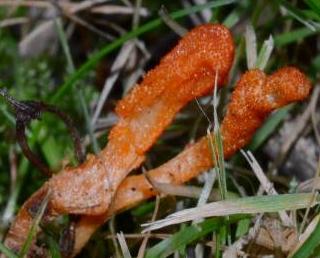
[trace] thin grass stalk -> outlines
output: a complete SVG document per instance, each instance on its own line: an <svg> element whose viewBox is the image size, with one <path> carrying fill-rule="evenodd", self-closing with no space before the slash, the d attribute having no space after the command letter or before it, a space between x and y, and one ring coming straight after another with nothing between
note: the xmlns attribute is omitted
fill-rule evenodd
<svg viewBox="0 0 320 258"><path fill-rule="evenodd" d="M225 200L227 195L227 191L226 176L224 160L223 145L218 116L217 111L218 104L217 95L217 90L218 70L215 77L215 84L213 98L213 112L214 122L213 135L214 141L210 143L216 166L215 170L218 175L218 179L221 198L221 200ZM221 257L221 250L220 246L224 246L228 230L225 224L216 233L216 257ZM225 217L228 221L229 216Z"/></svg>
<svg viewBox="0 0 320 258"><path fill-rule="evenodd" d="M93 147L95 153L98 153L100 150L97 140L94 135L93 128L90 122L90 118L89 113L84 97L82 89L79 87L76 88L75 84L72 85L73 90L76 94L78 99L79 99L81 108L85 119L86 125ZM72 74L75 72L75 68L70 51L70 49L67 40L66 35L63 28L62 23L60 18L56 18L58 19L55 19L55 23L59 37L60 42L67 61L68 69L68 73Z"/></svg>
<svg viewBox="0 0 320 258"><path fill-rule="evenodd" d="M130 253L129 249L124 236L122 232L118 233L117 234L117 238L121 248L123 256L121 257L126 258L132 258L131 254Z"/></svg>
<svg viewBox="0 0 320 258"><path fill-rule="evenodd" d="M270 37L266 40L264 42L262 47L261 48L257 59L256 66L258 69L263 70L265 69L271 55L272 51L274 47L274 40L271 34Z"/></svg>
<svg viewBox="0 0 320 258"><path fill-rule="evenodd" d="M316 188L316 184L314 183L312 187L313 198L310 202L310 206L307 208L305 213L301 224L299 230L299 235L301 235L304 230L306 226L307 221L311 206L312 203L312 201L313 203L317 196ZM320 175L320 158L318 161L316 173L314 177L314 179L318 178Z"/></svg>
<svg viewBox="0 0 320 258"><path fill-rule="evenodd" d="M115 231L114 223L115 221L115 216L112 216L109 222L108 221L108 226L110 233L112 236L112 242L114 249L115 253L115 257L117 258L121 258L121 256L119 246L117 240L116 242L117 237Z"/></svg>
<svg viewBox="0 0 320 258"><path fill-rule="evenodd" d="M246 52L247 64L248 69L252 69L256 67L255 66L257 62L257 45L256 34L252 25L250 24L246 26L245 37Z"/></svg>
<svg viewBox="0 0 320 258"><path fill-rule="evenodd" d="M19 253L19 257L22 258L23 258L27 255L32 244L32 242L38 230L38 227L40 223L45 211L48 204L50 195L50 191L48 191L48 192L44 198L37 212L32 224L28 235L26 240Z"/></svg>
<svg viewBox="0 0 320 258"><path fill-rule="evenodd" d="M2 243L0 241L0 253L2 253L8 257L9 258L18 258L18 256L14 253Z"/></svg>

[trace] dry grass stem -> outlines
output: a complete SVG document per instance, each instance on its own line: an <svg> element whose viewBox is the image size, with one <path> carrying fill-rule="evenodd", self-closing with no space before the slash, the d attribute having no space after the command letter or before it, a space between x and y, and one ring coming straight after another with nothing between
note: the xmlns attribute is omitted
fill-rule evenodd
<svg viewBox="0 0 320 258"><path fill-rule="evenodd" d="M245 33L246 51L247 63L248 69L252 69L255 68L257 61L257 44L256 35L252 25L250 24L249 23L246 27Z"/></svg>
<svg viewBox="0 0 320 258"><path fill-rule="evenodd" d="M138 253L137 258L143 258L145 254L145 252L147 245L149 239L151 235L151 232L147 232L147 233L142 242L139 249ZM153 222L155 221L159 210L160 204L160 196L158 195L157 194L155 203L155 207L151 220L151 222Z"/></svg>
<svg viewBox="0 0 320 258"><path fill-rule="evenodd" d="M257 161L253 155L250 151L247 151L247 153L242 150L241 151L242 155L246 158L247 161L250 165L252 169L259 181L263 190L269 195L278 195L277 191L275 190L273 185L265 175L262 169ZM283 224L287 226L291 226L294 224L293 223L289 216L288 216L286 212L282 211L279 214Z"/></svg>
<svg viewBox="0 0 320 258"><path fill-rule="evenodd" d="M120 73L120 70L125 66L130 54L134 48L134 42L130 41L125 44L124 44L116 58L111 68L111 76L108 77L105 82L97 104L97 106L94 113L92 118L91 123L94 127L101 113L103 106L109 95L112 89L114 84L118 78Z"/></svg>
<svg viewBox="0 0 320 258"><path fill-rule="evenodd" d="M159 11L159 15L167 26L178 35L181 37L183 37L188 31L188 30L172 19L169 15L165 7L163 5Z"/></svg>
<svg viewBox="0 0 320 258"><path fill-rule="evenodd" d="M131 254L130 253L129 249L124 236L122 232L118 233L117 234L117 238L120 245L123 256L123 258L132 258Z"/></svg>
<svg viewBox="0 0 320 258"><path fill-rule="evenodd" d="M225 200L204 205L200 207L188 209L169 215L167 218L151 223L146 223L141 226L146 227L142 232L146 232L168 226L202 218L220 216L228 216L236 214L252 214L266 212L278 212L288 210L294 210L306 208L318 204L319 200L314 198L313 194L307 193L309 194L289 194L279 195L280 198L276 204L276 199L271 200L270 196L253 197ZM308 204L312 201L311 205Z"/></svg>

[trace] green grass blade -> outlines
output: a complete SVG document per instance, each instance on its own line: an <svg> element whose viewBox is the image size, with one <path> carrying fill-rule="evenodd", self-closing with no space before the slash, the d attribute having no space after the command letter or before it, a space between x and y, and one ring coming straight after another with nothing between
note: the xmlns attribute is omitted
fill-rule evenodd
<svg viewBox="0 0 320 258"><path fill-rule="evenodd" d="M63 149L52 135L50 135L42 142L41 149L46 160L49 165L50 168L54 168L54 169L59 167L60 163L63 158Z"/></svg>
<svg viewBox="0 0 320 258"><path fill-rule="evenodd" d="M239 238L243 236L249 232L250 228L251 220L248 218L244 218L246 219L241 220L237 223L237 227L235 235L237 239L238 238Z"/></svg>
<svg viewBox="0 0 320 258"><path fill-rule="evenodd" d="M228 216L238 214L245 214L268 213L278 212L288 210L296 210L314 206L320 202L319 195L315 199L313 193L305 193L301 194L287 194L277 195L261 196L247 197L236 199L232 199L210 203L200 207L183 210L170 215L166 218L155 222L142 224L147 227L143 232L145 232L161 228L167 226L181 223L197 219L218 216Z"/></svg>
<svg viewBox="0 0 320 258"><path fill-rule="evenodd" d="M264 70L267 64L271 54L274 47L274 41L272 36L270 36L269 39L265 40L262 46L257 59L256 66L258 69L263 70Z"/></svg>
<svg viewBox="0 0 320 258"><path fill-rule="evenodd" d="M84 97L83 90L80 88L76 88L75 84L71 84L73 85L70 85L76 95L78 100L79 100L80 106L85 119L86 125L92 144L95 153L98 153L100 150L97 140L94 135L94 130L92 127L89 111L86 103ZM75 67L72 58L66 35L64 31L62 23L60 18L57 18L55 21L56 28L58 33L61 45L67 61L68 72L70 73L74 73L75 71Z"/></svg>
<svg viewBox="0 0 320 258"><path fill-rule="evenodd" d="M167 239L163 240L151 248L146 252L146 258L153 258L166 257L174 253L174 252L182 247L202 238L208 234L219 229L223 224L224 226L228 223L233 223L244 218L244 216L233 216L227 221L222 218L216 218L208 219L203 222L196 225L187 226Z"/></svg>
<svg viewBox="0 0 320 258"><path fill-rule="evenodd" d="M286 8L288 13L291 17L295 19L304 25L308 28L312 30L313 30L317 29L315 27L308 18L305 14L305 13L300 10L300 9L296 7L292 4L287 1L281 0L280 1L281 5Z"/></svg>
<svg viewBox="0 0 320 258"><path fill-rule="evenodd" d="M235 9L237 10L232 11L225 19L224 18L223 25L229 28L233 27L233 26L239 22L240 18L240 14L239 10Z"/></svg>
<svg viewBox="0 0 320 258"><path fill-rule="evenodd" d="M131 214L136 217L141 217L146 215L147 214L152 212L155 208L155 202L153 201L151 202L149 202L142 204L135 208L131 210Z"/></svg>
<svg viewBox="0 0 320 258"><path fill-rule="evenodd" d="M49 249L51 256L51 258L62 258L61 253L60 255L60 250L59 246L55 240L51 237L49 237L48 241Z"/></svg>
<svg viewBox="0 0 320 258"><path fill-rule="evenodd" d="M292 30L286 33L280 34L282 35L277 35L274 40L275 44L276 47L280 48L291 43L298 41L300 41L305 38L313 35L319 32L319 30L317 30L313 31L305 27L297 29L293 30Z"/></svg>
<svg viewBox="0 0 320 258"><path fill-rule="evenodd" d="M26 256L32 244L32 242L37 232L38 228L38 227L46 209L49 199L49 192L45 197L41 204L37 213L34 219L30 229L29 233L25 242L20 251L19 256L21 258L25 257Z"/></svg>
<svg viewBox="0 0 320 258"><path fill-rule="evenodd" d="M217 85L218 73L216 76L214 91L213 100L213 112L214 120L213 137L214 141L212 141L212 137L208 131L209 144L212 152L212 159L216 165L215 170L218 175L219 191L220 189L221 195L221 199L226 199L227 193L226 175L224 159L223 144L219 121L217 111L217 107L218 103L217 98Z"/></svg>
<svg viewBox="0 0 320 258"><path fill-rule="evenodd" d="M67 80L52 97L49 102L56 103L64 95L69 91L73 84L85 76L101 59L114 50L118 48L124 43L131 39L132 39L149 31L153 30L158 27L163 23L162 19L158 18L147 23L125 34L118 39L107 45L95 54L74 73ZM219 0L217 1L211 1L208 3L202 5L198 5L171 13L170 15L172 19L178 19L186 16L190 14L198 12L204 9L213 8L231 4L236 2L236 0Z"/></svg>
<svg viewBox="0 0 320 258"><path fill-rule="evenodd" d="M5 255L9 258L17 258L19 257L15 254L8 248L2 243L0 241L0 253L4 254Z"/></svg>
<svg viewBox="0 0 320 258"><path fill-rule="evenodd" d="M293 107L293 105L289 105L289 106L283 108L276 112L268 118L264 124L255 134L251 142L248 147L251 151L253 151L259 148L271 135L280 124L288 115L290 111Z"/></svg>
<svg viewBox="0 0 320 258"><path fill-rule="evenodd" d="M305 1L314 12L317 13L317 14L320 18L320 1L318 0L305 0Z"/></svg>
<svg viewBox="0 0 320 258"><path fill-rule="evenodd" d="M296 250L295 250L290 254L289 255L290 258L298 258L302 257L306 258L311 257L319 257L319 251L318 247L320 246L320 215L317 215L311 222L306 230L307 234L306 238L302 237L301 243Z"/></svg>

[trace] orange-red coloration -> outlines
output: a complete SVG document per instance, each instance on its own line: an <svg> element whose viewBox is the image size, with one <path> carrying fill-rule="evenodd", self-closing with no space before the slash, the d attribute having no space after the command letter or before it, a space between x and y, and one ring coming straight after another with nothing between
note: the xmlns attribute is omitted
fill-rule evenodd
<svg viewBox="0 0 320 258"><path fill-rule="evenodd" d="M310 83L303 73L296 69L291 67L281 69L270 76L266 76L262 71L256 70L249 71L243 75L237 84L231 98L226 115L221 126L221 131L223 139L224 153L225 158L229 158L238 150L248 143L256 130L263 122L266 116L274 110L292 102L305 99L309 94L311 88ZM160 183L181 184L187 181L213 166L207 137L203 137L198 142L184 150L176 157L159 167L148 172L148 175L156 181ZM110 210L102 216L95 217L93 216L82 217L76 228L76 235L75 254L79 251L87 241L92 233L110 216L114 213L127 208L131 207L140 202L155 195L156 193L143 175L129 177L124 180L117 191L116 197Z"/></svg>
<svg viewBox="0 0 320 258"><path fill-rule="evenodd" d="M77 168L69 169L60 173L52 178L49 183L53 193L51 202L54 208L61 213L87 214L91 215L103 213L108 209L115 191L127 174L143 162L145 153L152 145L172 120L177 112L191 100L208 93L212 90L215 77L217 74L219 86L225 81L232 63L234 52L234 45L229 31L221 25L211 25L207 24L196 28L187 34L170 53L165 56L158 66L147 74L141 84L134 88L130 94L117 104L116 110L119 117L119 122L110 132L108 145L99 155L92 157L84 164Z"/></svg>
<svg viewBox="0 0 320 258"><path fill-rule="evenodd" d="M27 201L19 213L16 220L11 227L5 244L12 249L19 249L26 238L26 234L21 235L21 225L27 232L30 228L32 217L26 208L39 202L39 192L51 191L48 214L52 215L68 213L79 214L98 215L107 211L115 193L119 185L129 172L140 165L143 161L145 152L149 149L172 120L177 112L192 99L202 96L212 91L214 81L217 75L219 85L226 81L228 73L232 64L234 53L234 47L232 37L228 29L221 25L206 24L196 28L186 35L170 53L166 55L157 67L146 75L143 81L123 100L118 103L116 110L120 120L110 133L107 147L95 156L90 156L85 163L75 168L66 168L58 174L54 176L34 195Z"/></svg>

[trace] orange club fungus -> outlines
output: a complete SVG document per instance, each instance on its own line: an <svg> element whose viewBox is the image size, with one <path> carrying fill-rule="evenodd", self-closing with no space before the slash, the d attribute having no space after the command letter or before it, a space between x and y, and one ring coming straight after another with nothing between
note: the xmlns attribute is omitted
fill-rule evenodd
<svg viewBox="0 0 320 258"><path fill-rule="evenodd" d="M51 178L47 183L26 201L20 210L7 235L5 243L9 248L18 251L25 241L32 224L33 216L30 209L39 205L48 193L49 200L44 219L51 219L61 214L77 214L81 215L75 226L75 244L72 251L73 255L78 253L95 230L113 214L136 204L157 194L144 175L126 177L132 170L140 166L146 153L173 119L176 113L191 100L212 92L215 76L219 85L225 83L233 61L234 47L230 31L221 25L206 24L192 30L161 60L160 64L147 74L140 85L136 86L131 93L118 103L116 110L120 120L110 132L108 145L96 156L90 155L83 164L75 168L67 168ZM236 86L221 126L225 158L228 158L249 142L254 133L262 124L265 118L274 110L292 102L303 100L308 96L311 86L306 76L294 67L285 67L269 76L259 70L252 70L244 73ZM204 137L161 166L148 172L149 177L159 183L182 184L213 166L207 137ZM35 244L31 251L36 249Z"/></svg>

